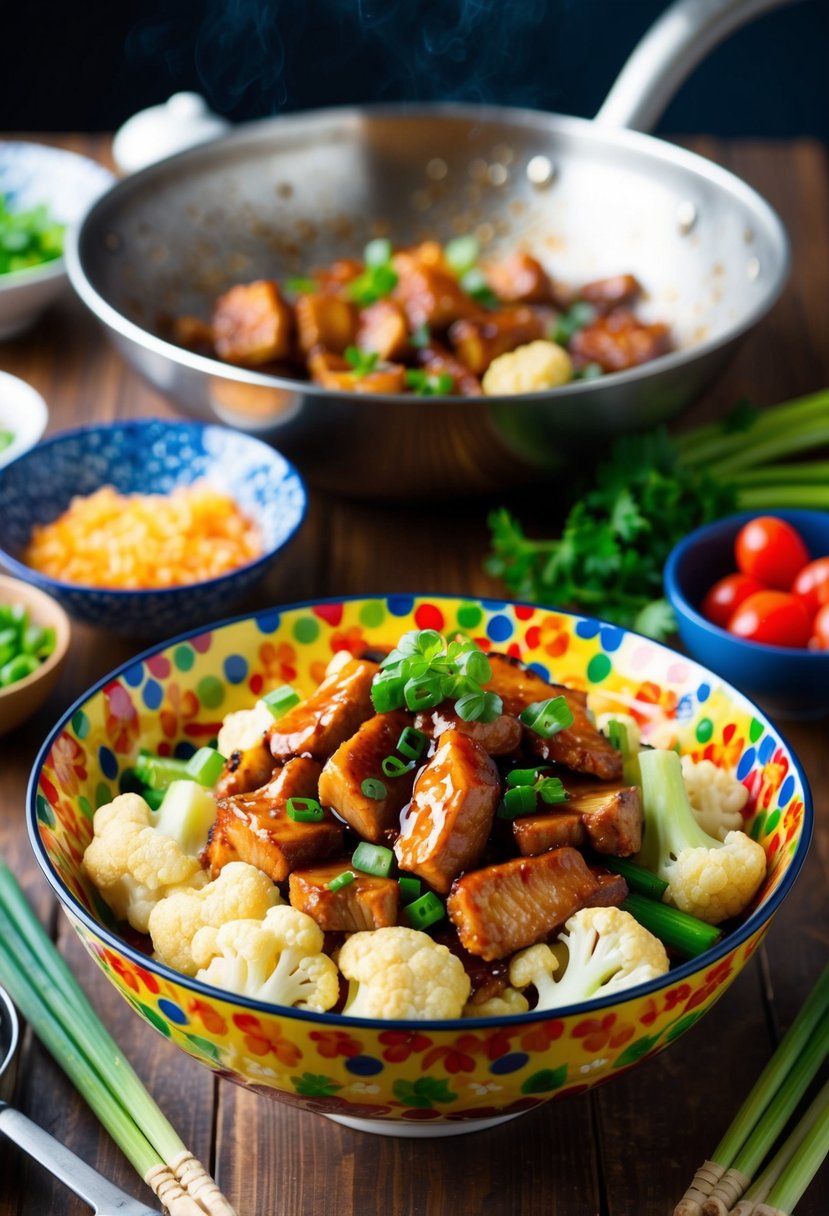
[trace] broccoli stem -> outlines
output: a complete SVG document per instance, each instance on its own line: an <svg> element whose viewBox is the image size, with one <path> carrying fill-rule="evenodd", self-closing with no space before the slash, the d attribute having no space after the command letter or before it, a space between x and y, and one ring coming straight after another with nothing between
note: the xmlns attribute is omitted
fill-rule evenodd
<svg viewBox="0 0 829 1216"><path fill-rule="evenodd" d="M684 849L701 847L709 849L722 847L722 842L708 835L699 825L692 810L683 778L680 758L676 752L666 749L654 748L641 751L638 757L641 785L644 826L642 847L635 859L637 864L670 882L669 865Z"/></svg>

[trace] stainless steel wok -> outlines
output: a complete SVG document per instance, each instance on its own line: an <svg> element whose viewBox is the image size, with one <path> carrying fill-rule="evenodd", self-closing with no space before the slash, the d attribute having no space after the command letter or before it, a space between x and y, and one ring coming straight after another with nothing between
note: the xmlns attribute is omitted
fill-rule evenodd
<svg viewBox="0 0 829 1216"><path fill-rule="evenodd" d="M557 465L578 443L672 419L702 391L739 340L773 305L785 281L789 260L787 236L776 214L752 188L711 162L645 134L694 64L731 30L781 0L679 0L660 19L633 53L594 122L527 110L443 104L318 111L253 122L212 143L169 158L115 185L94 207L66 251L71 282L125 356L157 389L192 414L263 433L294 459L311 482L349 495L392 498L469 492L523 482ZM236 281L297 275L339 256L359 254L367 240L382 234L403 245L430 236L442 240L467 231L477 234L485 250L527 247L560 279L576 282L632 270L647 288L649 315L670 321L680 349L640 368L523 397L473 399L354 395L234 366L181 349L162 336L164 319L183 312L209 316L213 298Z"/></svg>

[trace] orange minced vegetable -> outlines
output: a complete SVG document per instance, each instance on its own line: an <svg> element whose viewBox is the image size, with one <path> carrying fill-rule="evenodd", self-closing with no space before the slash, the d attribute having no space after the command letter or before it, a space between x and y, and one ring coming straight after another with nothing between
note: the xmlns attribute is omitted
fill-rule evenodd
<svg viewBox="0 0 829 1216"><path fill-rule="evenodd" d="M87 496L74 497L68 509L52 523L35 526L23 559L30 567L57 580L91 586L130 590L161 588L195 583L220 576L261 556L262 544L258 529L231 497L200 481L190 486L178 487L168 494L120 494L110 484Z"/></svg>

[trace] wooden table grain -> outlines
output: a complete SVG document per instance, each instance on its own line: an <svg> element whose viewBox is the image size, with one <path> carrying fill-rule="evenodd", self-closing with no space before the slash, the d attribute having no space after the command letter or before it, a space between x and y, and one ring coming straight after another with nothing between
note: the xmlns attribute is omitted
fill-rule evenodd
<svg viewBox="0 0 829 1216"><path fill-rule="evenodd" d="M775 919L764 946L709 1015L667 1051L591 1094L549 1105L502 1127L446 1140L411 1140L361 1134L218 1080L141 1022L83 953L34 863L24 827L25 784L39 745L55 718L87 687L141 646L76 625L68 664L52 699L31 723L0 740L0 851L13 867L101 1015L190 1147L211 1167L240 1216L478 1216L668 1216L694 1170L718 1139L829 956L829 753L826 721L780 724L805 766L815 796L816 828L812 850L797 884ZM747 395L763 406L829 385L829 169L825 147L813 142L752 143L697 139L691 146L746 178L778 209L791 234L794 258L791 280L773 312L746 341L726 372L686 418L688 423L706 421ZM498 595L499 589L481 570L487 547L486 513L502 496L428 508L356 504L312 492L309 515L300 538L246 607L324 596L412 591ZM21 375L43 392L50 406L50 433L90 421L176 413L123 363L81 304L69 297L24 338L0 343L0 368ZM146 1200L150 1195L55 1064L28 1033L21 1050L15 1100L18 1106L127 1191ZM78 1216L87 1209L10 1145L0 1145L0 1216ZM823 1170L798 1208L798 1216L824 1216L829 1210L829 1170ZM107 161L110 147L102 136L45 138ZM511 500L529 523L550 527L532 493Z"/></svg>

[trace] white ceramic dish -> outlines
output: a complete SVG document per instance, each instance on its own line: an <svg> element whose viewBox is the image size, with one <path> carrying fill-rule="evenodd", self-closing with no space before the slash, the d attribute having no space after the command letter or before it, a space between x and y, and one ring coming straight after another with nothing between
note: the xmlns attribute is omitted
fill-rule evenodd
<svg viewBox="0 0 829 1216"><path fill-rule="evenodd" d="M115 179L113 174L103 166L88 158L66 150L44 145L19 141L0 141L0 194L10 200L9 206L16 210L27 210L45 202L56 221L70 227L78 223L95 200L108 189ZM65 264L63 257L34 267L0 275L0 339L16 336L29 327L38 317L67 287Z"/></svg>
<svg viewBox="0 0 829 1216"><path fill-rule="evenodd" d="M27 382L7 372L0 371L0 432L10 432L14 437L9 445L0 448L0 469L35 445L44 433L48 420L48 408L42 396Z"/></svg>

